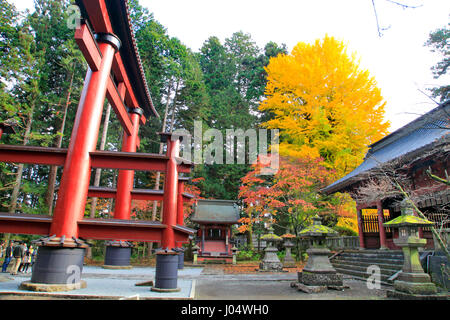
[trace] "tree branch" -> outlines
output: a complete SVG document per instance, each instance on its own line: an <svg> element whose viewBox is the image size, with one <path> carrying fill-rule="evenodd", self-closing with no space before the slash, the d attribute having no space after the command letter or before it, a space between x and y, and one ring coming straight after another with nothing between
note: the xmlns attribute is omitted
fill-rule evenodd
<svg viewBox="0 0 450 320"><path fill-rule="evenodd" d="M446 179L444 179L440 177L433 174L432 174L430 166L426 171L426 173L430 178L434 180L442 183L448 185L450 185L450 176L449 178L448 174L446 169L445 172Z"/></svg>

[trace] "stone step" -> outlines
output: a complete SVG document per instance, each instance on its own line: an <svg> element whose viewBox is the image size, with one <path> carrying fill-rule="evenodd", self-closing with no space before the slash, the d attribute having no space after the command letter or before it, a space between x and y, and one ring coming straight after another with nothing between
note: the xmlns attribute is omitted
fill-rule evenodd
<svg viewBox="0 0 450 320"><path fill-rule="evenodd" d="M397 259L403 259L403 254L401 253L364 253L348 252L344 252L337 255L340 256L356 257L373 258L378 258Z"/></svg>
<svg viewBox="0 0 450 320"><path fill-rule="evenodd" d="M403 254L403 251L401 250L391 250L369 249L347 249L343 252L346 253L350 253L369 254Z"/></svg>
<svg viewBox="0 0 450 320"><path fill-rule="evenodd" d="M353 278L360 280L367 280L367 278L371 275L364 272L351 269L336 267L335 268L337 272L342 274L351 276ZM381 274L380 277L380 283L384 285L392 285L393 282L391 280L387 280L391 277L391 275L387 275Z"/></svg>
<svg viewBox="0 0 450 320"><path fill-rule="evenodd" d="M377 264L397 265L402 266L403 264L403 258L399 259L377 258L358 257L342 256L338 256L330 260L333 261L344 261L348 263L359 263L364 262L362 263Z"/></svg>
<svg viewBox="0 0 450 320"><path fill-rule="evenodd" d="M363 272L367 272L369 266L374 264L360 265L352 264L348 264L343 262L339 262L335 261L336 262L332 262L333 267L336 268L346 269L350 270L354 270ZM380 269L381 274L384 274L390 276L392 275L401 269L397 266L387 265L377 265Z"/></svg>

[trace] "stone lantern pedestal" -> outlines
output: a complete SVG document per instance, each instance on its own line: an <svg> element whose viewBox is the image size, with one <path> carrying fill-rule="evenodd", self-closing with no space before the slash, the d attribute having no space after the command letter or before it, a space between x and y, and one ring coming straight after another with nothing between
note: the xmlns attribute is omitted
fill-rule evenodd
<svg viewBox="0 0 450 320"><path fill-rule="evenodd" d="M296 263L294 259L291 254L291 250L293 246L294 248L294 244L291 240L291 238L285 235L281 237L284 238L284 246L286 250L286 253L283 262L283 267L286 268L296 268Z"/></svg>
<svg viewBox="0 0 450 320"><path fill-rule="evenodd" d="M283 271L283 266L277 255L278 250L275 244L280 241L281 241L281 237L278 236L273 233L273 227L268 227L269 233L261 237L261 239L266 241L267 245L265 249L265 255L259 266L259 271L278 272Z"/></svg>
<svg viewBox="0 0 450 320"><path fill-rule="evenodd" d="M344 288L342 277L332 266L328 258L330 251L325 245L325 238L329 235L335 235L337 232L330 228L322 225L320 217L316 215L313 219L313 224L300 232L300 236L311 240L312 244L310 248L306 251L308 255L308 259L307 263L301 272L298 272L298 283L291 283L291 287L295 287L300 291L308 293L316 293L325 291L329 289L343 290Z"/></svg>
<svg viewBox="0 0 450 320"><path fill-rule="evenodd" d="M389 227L399 228L399 237L393 242L402 249L404 257L404 264L400 273L394 283L394 290L387 290L387 296L402 299L433 299L446 298L437 294L437 290L435 284L431 282L430 276L424 271L420 262L418 248L425 246L427 240L419 238L418 228L433 225L431 221L415 216L413 209L407 202L402 203L402 215L384 224L384 226Z"/></svg>

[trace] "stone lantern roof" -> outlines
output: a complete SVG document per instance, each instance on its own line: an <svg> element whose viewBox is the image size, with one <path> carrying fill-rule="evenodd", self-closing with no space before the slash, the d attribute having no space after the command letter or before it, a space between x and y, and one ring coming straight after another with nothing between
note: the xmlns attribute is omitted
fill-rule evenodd
<svg viewBox="0 0 450 320"><path fill-rule="evenodd" d="M411 206L405 202L402 205L402 214L398 217L390 221L383 224L384 226L389 227L409 227L407 226L413 227L430 226L434 224L434 223L428 220L414 215L414 212Z"/></svg>
<svg viewBox="0 0 450 320"><path fill-rule="evenodd" d="M325 237L331 235L336 235L337 233L336 231L329 227L325 226L321 224L321 218L317 215L316 214L313 218L313 224L307 227L301 231L299 233L300 237Z"/></svg>
<svg viewBox="0 0 450 320"><path fill-rule="evenodd" d="M269 231L269 233L262 236L261 238L262 240L277 241L281 241L282 239L281 237L273 233L274 228L270 226L267 230Z"/></svg>

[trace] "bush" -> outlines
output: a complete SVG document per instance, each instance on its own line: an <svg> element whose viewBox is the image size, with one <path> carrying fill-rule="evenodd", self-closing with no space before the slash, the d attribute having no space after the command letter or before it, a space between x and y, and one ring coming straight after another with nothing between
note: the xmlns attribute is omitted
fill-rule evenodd
<svg viewBox="0 0 450 320"><path fill-rule="evenodd" d="M237 253L236 259L239 261L257 261L261 259L261 254L258 253L258 252L251 250L239 250Z"/></svg>
<svg viewBox="0 0 450 320"><path fill-rule="evenodd" d="M358 236L357 232L347 227L343 226L335 226L332 228L340 234L338 235L345 236Z"/></svg>

